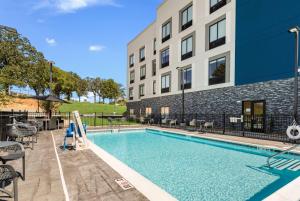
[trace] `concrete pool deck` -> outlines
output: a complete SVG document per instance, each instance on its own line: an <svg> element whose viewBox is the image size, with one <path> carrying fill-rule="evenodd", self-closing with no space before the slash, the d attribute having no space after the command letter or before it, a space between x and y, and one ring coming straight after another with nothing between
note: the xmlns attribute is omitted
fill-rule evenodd
<svg viewBox="0 0 300 201"><path fill-rule="evenodd" d="M97 200L118 201L122 200L127 201L144 201L148 200L144 195L134 188L129 190L124 191L114 180L123 177L118 173L92 151L89 149L81 151L62 151L60 147L63 141L64 130L49 132L42 132L40 135L34 150L26 148L26 181L19 180L19 201L47 200L51 201L74 200ZM173 129L156 127L147 127L149 128L158 129L180 133L221 140L248 144L279 149L285 149L291 146L291 144L279 142L240 137L223 135L207 134L199 134L196 132L185 131L177 129ZM285 188L274 197L268 200L297 200L285 198L286 194L291 194L297 195L296 191L291 192L290 189ZM21 160L8 163L14 166L17 170L21 171ZM291 188L299 186L300 181L297 179L290 184ZM64 190L64 184L67 191L68 199ZM296 150L300 152L300 148ZM53 138L55 142L53 145Z"/></svg>

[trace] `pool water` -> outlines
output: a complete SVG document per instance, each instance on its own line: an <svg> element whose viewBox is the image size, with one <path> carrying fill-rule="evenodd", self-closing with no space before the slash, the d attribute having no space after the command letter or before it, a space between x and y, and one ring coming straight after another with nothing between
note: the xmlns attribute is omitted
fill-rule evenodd
<svg viewBox="0 0 300 201"><path fill-rule="evenodd" d="M97 145L160 187L179 200L186 201L206 201L222 200L226 201L261 200L270 195L299 176L300 176L300 171L280 170L265 167L266 163L267 157L273 155L275 152L234 144L179 135L162 131L148 130L142 130L140 131L132 131L117 133L89 133L88 138ZM295 155L284 155L280 157L300 160L300 157Z"/></svg>

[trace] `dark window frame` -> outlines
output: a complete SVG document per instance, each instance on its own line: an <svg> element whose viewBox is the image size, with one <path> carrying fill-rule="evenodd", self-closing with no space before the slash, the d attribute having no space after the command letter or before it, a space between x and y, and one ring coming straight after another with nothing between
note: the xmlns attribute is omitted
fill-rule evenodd
<svg viewBox="0 0 300 201"><path fill-rule="evenodd" d="M141 48L140 47L139 54L139 58L140 62L143 62L145 59L145 46ZM143 49L144 54L142 58L141 56L141 53Z"/></svg>
<svg viewBox="0 0 300 201"><path fill-rule="evenodd" d="M160 54L160 63L161 65L160 64L161 68L163 68L168 67L170 63L170 50L171 49L167 48L163 50L162 50ZM169 60L163 63L163 57L164 59L163 54L163 53L167 51L168 53L168 57L167 57L168 59Z"/></svg>
<svg viewBox="0 0 300 201"><path fill-rule="evenodd" d="M146 65L142 66L140 68L140 80L142 80L146 79L146 69ZM145 69L144 71L144 75L142 75L142 69Z"/></svg>
<svg viewBox="0 0 300 201"><path fill-rule="evenodd" d="M227 0L221 0L217 3L212 6L211 4L211 0L210 1L210 14L211 14L216 11L225 6L226 4L227 6Z"/></svg>
<svg viewBox="0 0 300 201"><path fill-rule="evenodd" d="M162 93L167 93L171 92L171 74L169 73L167 74L165 74L161 76L161 93L164 94ZM163 88L163 78L169 76L169 80L168 87Z"/></svg>
<svg viewBox="0 0 300 201"><path fill-rule="evenodd" d="M182 72L180 71L178 72L180 72L179 77L180 75L179 81L180 79L180 85L179 87L181 91L182 89L182 84L183 80L182 79L182 74L180 73L183 73L183 76L185 76L185 80L187 80L187 74L186 74L189 69L191 73L191 78L189 82L185 83L184 84L184 88L185 90L193 88L192 87L192 71L193 73L192 68L192 66L184 68Z"/></svg>
<svg viewBox="0 0 300 201"><path fill-rule="evenodd" d="M129 66L132 67L134 66L134 54L131 54L129 57ZM131 61L131 57L132 59L132 64Z"/></svg>
<svg viewBox="0 0 300 201"><path fill-rule="evenodd" d="M211 86L221 84L225 84L226 82L226 78L227 62L227 58L226 56L223 56L219 57L215 59L210 60L209 63L209 71L208 69L209 75L208 81L209 86ZM220 78L221 77L217 78L210 78L211 75L210 71L210 67L212 62L216 62L216 66L218 66L218 61L223 59L225 60L224 64L225 63L224 75Z"/></svg>
<svg viewBox="0 0 300 201"><path fill-rule="evenodd" d="M195 44L194 40L195 38L193 33L192 35L190 35L184 38L183 39L181 42L181 61L185 60L194 56ZM184 55L182 50L183 42L188 40L189 39L192 38L192 51L188 52L187 51Z"/></svg>
<svg viewBox="0 0 300 201"><path fill-rule="evenodd" d="M152 63L152 76L156 76L157 72L157 65L156 60L153 60ZM155 66L154 64L155 62Z"/></svg>
<svg viewBox="0 0 300 201"><path fill-rule="evenodd" d="M162 43L166 42L167 41L171 38L172 32L172 20L171 19L169 20L162 25ZM163 29L164 31L164 27L168 25L169 23L170 25L170 33L168 35L164 36Z"/></svg>
<svg viewBox="0 0 300 201"><path fill-rule="evenodd" d="M153 95L156 95L156 80L154 80L152 84L152 85L153 91L152 89Z"/></svg>
<svg viewBox="0 0 300 201"><path fill-rule="evenodd" d="M130 78L129 76L130 82L130 84L133 84L135 81L135 71L130 71ZM131 75L133 72L133 79L131 79L132 78Z"/></svg>
<svg viewBox="0 0 300 201"><path fill-rule="evenodd" d="M139 86L139 98L146 96L145 95L145 86L146 85L142 84L140 85ZM143 90L140 89L143 87ZM140 92L143 91L143 94Z"/></svg>
<svg viewBox="0 0 300 201"><path fill-rule="evenodd" d="M128 94L129 96L129 100L133 100L133 92L133 88L129 88L129 94ZM130 93L131 91L132 93L132 94Z"/></svg>
<svg viewBox="0 0 300 201"><path fill-rule="evenodd" d="M183 31L192 26L193 24L193 13L192 15L192 19L188 21L184 24L183 23L183 14L186 10L188 13L188 8L189 10L192 6L192 14L193 12L193 4L189 4L189 5L180 11L180 30Z"/></svg>
<svg viewBox="0 0 300 201"><path fill-rule="evenodd" d="M157 46L157 40L158 39L154 38L153 43L153 55L156 55L157 50L156 52Z"/></svg>
<svg viewBox="0 0 300 201"><path fill-rule="evenodd" d="M208 27L209 36L208 38L209 46L209 50L213 49L222 45L226 44L226 18L224 18L212 24ZM217 25L217 38L219 34L219 23L223 21L225 21L225 36L220 38L218 38L215 40L211 42L210 40L211 36L211 27L214 27L212 26Z"/></svg>

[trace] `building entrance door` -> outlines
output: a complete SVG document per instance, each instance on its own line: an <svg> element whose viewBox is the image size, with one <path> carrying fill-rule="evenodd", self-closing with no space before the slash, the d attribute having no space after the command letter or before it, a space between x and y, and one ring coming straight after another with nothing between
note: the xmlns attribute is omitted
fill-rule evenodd
<svg viewBox="0 0 300 201"><path fill-rule="evenodd" d="M244 128L246 131L257 132L263 133L265 130L265 101L244 101L243 104L243 108L244 124Z"/></svg>

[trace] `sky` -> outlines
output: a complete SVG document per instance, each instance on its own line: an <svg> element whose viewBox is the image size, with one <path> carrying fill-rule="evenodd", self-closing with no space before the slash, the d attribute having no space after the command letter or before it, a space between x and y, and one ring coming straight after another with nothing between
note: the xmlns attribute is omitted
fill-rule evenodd
<svg viewBox="0 0 300 201"><path fill-rule="evenodd" d="M4 25L16 28L18 32L29 39L33 46L45 54L46 59L54 61L55 65L67 71L72 71L77 73L82 77L94 77L98 76L105 79L112 78L125 86L126 84L127 50L127 43L152 22L155 18L157 7L163 0L0 0L0 25Z"/></svg>

